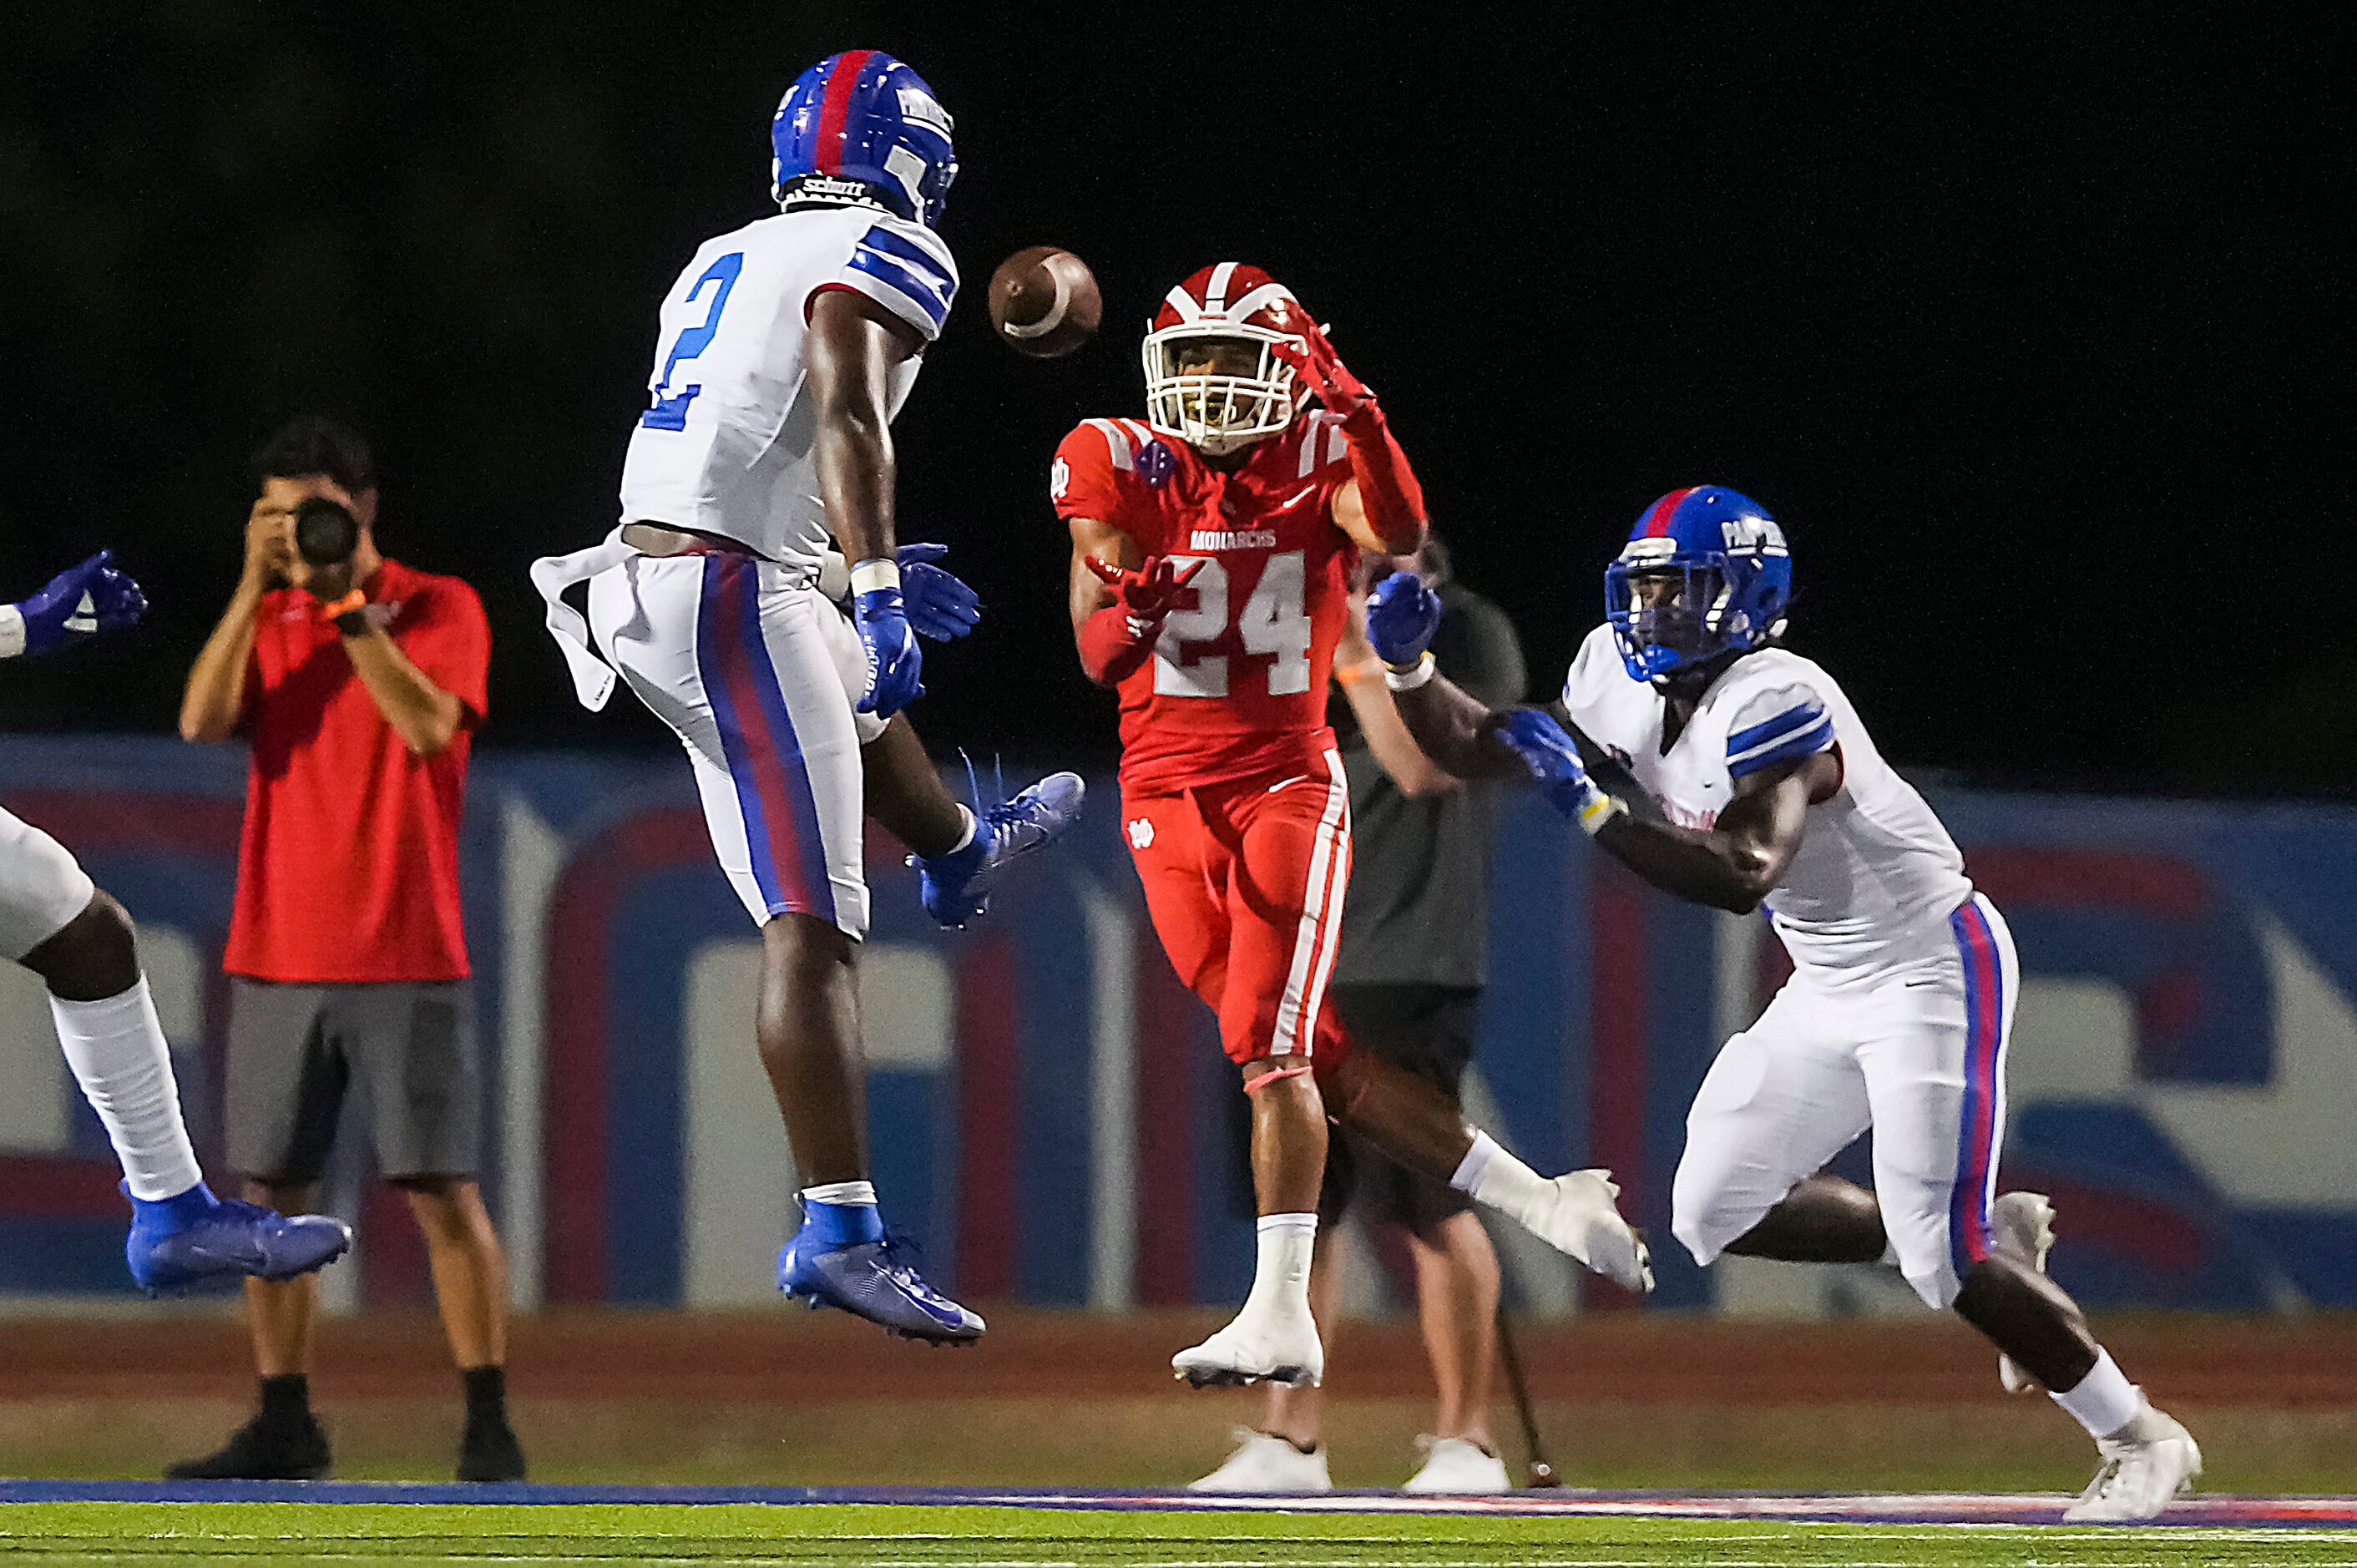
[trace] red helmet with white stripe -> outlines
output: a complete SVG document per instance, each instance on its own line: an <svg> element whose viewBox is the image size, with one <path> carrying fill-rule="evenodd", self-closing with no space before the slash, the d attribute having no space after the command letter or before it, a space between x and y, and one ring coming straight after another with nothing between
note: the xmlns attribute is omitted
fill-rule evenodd
<svg viewBox="0 0 2357 1568"><path fill-rule="evenodd" d="M1285 430L1297 413L1294 368L1281 349L1300 351L1307 314L1286 289L1256 266L1226 262L1204 267L1170 290L1145 338L1142 349L1150 426L1161 433L1179 437L1208 455L1222 455Z"/></svg>

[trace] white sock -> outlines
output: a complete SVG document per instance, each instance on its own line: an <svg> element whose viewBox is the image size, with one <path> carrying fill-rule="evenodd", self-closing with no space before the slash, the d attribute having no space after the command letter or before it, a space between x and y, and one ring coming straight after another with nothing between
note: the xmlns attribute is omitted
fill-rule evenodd
<svg viewBox="0 0 2357 1568"><path fill-rule="evenodd" d="M838 1205L858 1205L876 1206L878 1201L872 1181L859 1180L815 1186L801 1189L801 1197L805 1200Z"/></svg>
<svg viewBox="0 0 2357 1568"><path fill-rule="evenodd" d="M1498 1209L1529 1227L1552 1201L1552 1184L1483 1133L1477 1130L1472 1145L1449 1180L1453 1188L1464 1192L1483 1205Z"/></svg>
<svg viewBox="0 0 2357 1568"><path fill-rule="evenodd" d="M1258 1220L1256 1272L1244 1309L1295 1308L1308 1312L1308 1290L1318 1219L1315 1212L1289 1212L1261 1216Z"/></svg>
<svg viewBox="0 0 2357 1568"><path fill-rule="evenodd" d="M2079 1422L2092 1435L2099 1439L2115 1435L2139 1415L2146 1405L2140 1389L2127 1380L2107 1350L2101 1352L2093 1368L2070 1391L2050 1394L2053 1401Z"/></svg>
<svg viewBox="0 0 2357 1568"><path fill-rule="evenodd" d="M978 830L978 819L972 810L959 802L957 808L963 824L963 829L956 843L942 854L955 854L968 847L974 841Z"/></svg>
<svg viewBox="0 0 2357 1568"><path fill-rule="evenodd" d="M181 1113L171 1060L145 975L132 988L113 997L90 1002L49 998L62 1051L84 1094L105 1128L134 1197L153 1202L180 1195L199 1185L202 1177Z"/></svg>

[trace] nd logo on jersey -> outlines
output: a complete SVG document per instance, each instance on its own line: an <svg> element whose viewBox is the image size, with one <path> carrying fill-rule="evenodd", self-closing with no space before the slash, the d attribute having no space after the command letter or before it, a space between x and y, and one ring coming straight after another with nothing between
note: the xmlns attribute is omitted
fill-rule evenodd
<svg viewBox="0 0 2357 1568"><path fill-rule="evenodd" d="M1071 470L1068 462L1059 456L1052 462L1050 473L1049 493L1051 500L1062 500L1069 488Z"/></svg>

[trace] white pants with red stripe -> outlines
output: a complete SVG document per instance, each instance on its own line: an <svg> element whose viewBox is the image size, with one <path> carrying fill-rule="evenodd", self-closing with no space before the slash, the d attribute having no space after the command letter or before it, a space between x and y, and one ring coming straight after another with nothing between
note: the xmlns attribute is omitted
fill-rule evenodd
<svg viewBox="0 0 2357 1568"><path fill-rule="evenodd" d="M1752 1228L1801 1180L1815 1172L1871 1127L1875 1188L1897 1265L1921 1297L1938 1308L1952 1304L1963 1275L1989 1251L1989 1216L2005 1124L2005 1059L2018 989L2018 960L2009 933L1994 906L1976 894L1920 942L1867 975L1829 983L1807 969L1798 970L1753 1026L1727 1042L1696 1094L1674 1189L1674 1233L1706 1265Z"/></svg>
<svg viewBox="0 0 2357 1568"><path fill-rule="evenodd" d="M865 650L844 614L796 571L734 553L634 556L590 579L588 622L598 645L635 693L678 735L693 765L715 851L722 868L757 925L789 910L824 918L857 939L868 929L868 897L863 865L864 815L861 746L882 734L884 722L854 710L868 684Z"/></svg>

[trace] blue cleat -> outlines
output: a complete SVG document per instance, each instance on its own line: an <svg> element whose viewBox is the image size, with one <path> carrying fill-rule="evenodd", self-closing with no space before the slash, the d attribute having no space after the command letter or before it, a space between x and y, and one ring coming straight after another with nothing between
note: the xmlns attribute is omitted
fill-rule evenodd
<svg viewBox="0 0 2357 1568"><path fill-rule="evenodd" d="M777 1277L779 1288L787 1297L839 1308L872 1322L899 1336L938 1345L968 1345L978 1339L985 1326L982 1317L935 1292L905 1259L906 1245L887 1240L829 1245L807 1225L780 1251Z"/></svg>
<svg viewBox="0 0 2357 1568"><path fill-rule="evenodd" d="M979 814L974 837L964 848L930 858L911 856L908 862L919 871L920 900L927 913L944 928L960 929L987 910L991 883L1006 865L1060 837L1078 818L1086 794L1083 781L1076 773L1053 773Z"/></svg>
<svg viewBox="0 0 2357 1568"><path fill-rule="evenodd" d="M202 1184L178 1197L154 1202L135 1201L135 1218L125 1243L126 1261L136 1285L152 1294L212 1279L242 1276L280 1282L312 1272L343 1255L351 1246L351 1229L338 1219L317 1215L283 1216L271 1209L236 1200L217 1199Z"/></svg>

